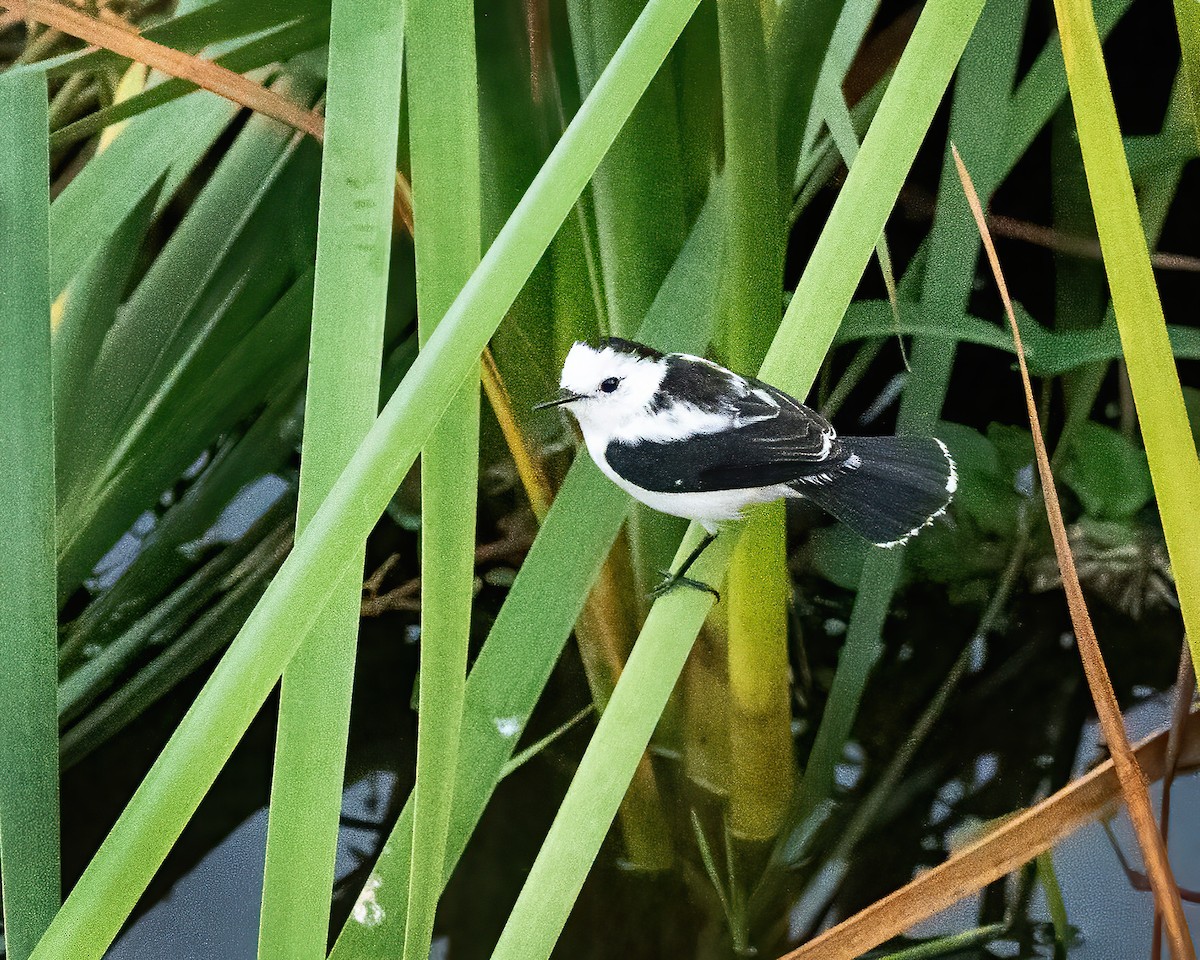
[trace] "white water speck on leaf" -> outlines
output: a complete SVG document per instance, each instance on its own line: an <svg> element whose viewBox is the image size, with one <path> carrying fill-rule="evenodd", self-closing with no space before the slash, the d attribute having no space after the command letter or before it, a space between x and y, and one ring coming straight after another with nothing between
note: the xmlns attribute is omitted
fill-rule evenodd
<svg viewBox="0 0 1200 960"><path fill-rule="evenodd" d="M1033 496L1034 492L1035 466L1032 462L1017 470L1014 479L1014 488L1016 492L1025 497L1029 498Z"/></svg>
<svg viewBox="0 0 1200 960"><path fill-rule="evenodd" d="M494 719L495 726L500 734L507 739L516 736L520 730L520 717L499 717Z"/></svg>
<svg viewBox="0 0 1200 960"><path fill-rule="evenodd" d="M976 636L970 641L969 650L969 669L972 674L977 673L981 671L986 663L987 646L986 639L982 636Z"/></svg>
<svg viewBox="0 0 1200 960"><path fill-rule="evenodd" d="M352 911L352 918L358 923L367 927L375 927L385 919L385 912L382 906L377 901L377 892L382 881L376 874L372 874L366 883Z"/></svg>

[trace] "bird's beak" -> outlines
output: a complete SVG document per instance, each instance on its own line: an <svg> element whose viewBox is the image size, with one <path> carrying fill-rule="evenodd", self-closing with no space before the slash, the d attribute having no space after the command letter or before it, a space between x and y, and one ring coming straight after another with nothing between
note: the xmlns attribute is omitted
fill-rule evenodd
<svg viewBox="0 0 1200 960"><path fill-rule="evenodd" d="M558 396L554 399L536 404L532 409L535 411L563 405L570 403L577 400L583 399L584 395L578 394L564 388L560 391Z"/></svg>

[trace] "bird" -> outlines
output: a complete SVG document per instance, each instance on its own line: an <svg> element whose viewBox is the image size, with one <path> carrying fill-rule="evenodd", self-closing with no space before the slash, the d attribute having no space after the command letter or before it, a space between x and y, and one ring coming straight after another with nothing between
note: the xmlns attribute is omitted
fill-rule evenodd
<svg viewBox="0 0 1200 960"><path fill-rule="evenodd" d="M958 486L956 466L944 442L931 436L841 437L826 418L773 385L733 372L706 358L682 353L665 353L631 340L611 336L595 346L583 341L573 343L562 366L559 394L534 409L563 408L576 418L590 457L609 480L652 509L700 523L706 535L675 572L668 572L652 594L657 597L683 585L720 596L713 587L686 574L727 522L739 519L749 506L789 498L808 498L871 543L886 548L904 543L945 512Z"/></svg>

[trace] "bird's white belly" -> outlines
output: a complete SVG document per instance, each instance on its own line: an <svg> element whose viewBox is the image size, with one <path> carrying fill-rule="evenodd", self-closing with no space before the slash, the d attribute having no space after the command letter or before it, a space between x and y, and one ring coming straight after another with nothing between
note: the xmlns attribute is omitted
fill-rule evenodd
<svg viewBox="0 0 1200 960"><path fill-rule="evenodd" d="M738 519L748 506L775 501L783 497L799 495L792 488L782 484L753 488L746 488L720 491L671 493L647 490L632 483L615 472L602 456L589 449L593 460L610 480L642 503L660 512L700 522L709 527L717 522Z"/></svg>

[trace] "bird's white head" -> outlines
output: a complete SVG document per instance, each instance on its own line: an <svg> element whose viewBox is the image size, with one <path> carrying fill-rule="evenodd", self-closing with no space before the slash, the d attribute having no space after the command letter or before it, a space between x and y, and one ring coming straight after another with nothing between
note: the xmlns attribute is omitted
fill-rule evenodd
<svg viewBox="0 0 1200 960"><path fill-rule="evenodd" d="M575 343L566 357L561 376L559 397L541 406L563 406L572 411L586 435L594 432L608 434L631 419L648 413L668 368L663 355L639 344L613 338L596 347L583 342Z"/></svg>

